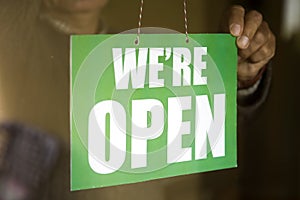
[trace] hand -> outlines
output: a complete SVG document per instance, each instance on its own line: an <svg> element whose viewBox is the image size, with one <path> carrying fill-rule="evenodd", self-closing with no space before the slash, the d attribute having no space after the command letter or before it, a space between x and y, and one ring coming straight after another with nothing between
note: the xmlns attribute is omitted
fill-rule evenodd
<svg viewBox="0 0 300 200"><path fill-rule="evenodd" d="M224 30L237 38L236 40L236 44L238 48L238 76L239 88L245 88L249 87L255 83L257 79L259 79L261 75L261 72L266 65L274 55L276 46L276 40L274 35L270 29L267 22L263 20L262 14L257 11L251 11L247 13L242 6L234 5L229 10L226 14L225 21L222 25Z"/></svg>

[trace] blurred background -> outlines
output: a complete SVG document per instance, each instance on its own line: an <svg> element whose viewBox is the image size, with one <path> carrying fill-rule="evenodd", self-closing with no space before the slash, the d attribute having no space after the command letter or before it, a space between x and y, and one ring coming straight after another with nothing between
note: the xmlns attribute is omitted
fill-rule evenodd
<svg viewBox="0 0 300 200"><path fill-rule="evenodd" d="M272 83L268 98L253 119L247 121L247 128L238 133L239 147L239 167L235 169L224 170L147 182L98 190L101 195L101 199L170 199L175 200L184 199L191 200L198 199L202 200L219 199L300 199L299 151L300 131L300 108L300 83L300 0L242 0L238 1L226 0L187 0L189 33L217 33L219 29L219 24L225 9L234 3L244 5L248 10L255 9L261 12L276 36L277 40L277 50L271 66L273 70ZM40 97L39 90L40 81L46 78L37 76L34 80L24 79L34 85L29 93L22 93L19 103L20 107L8 108L15 96L9 97L13 92L13 85L20 84L7 78L6 71L1 65L0 100L0 115L1 122L10 117L2 116L8 109L12 115L18 115L17 119L21 121L38 127L50 133L54 133L58 130L67 133L63 137L66 142L63 151L68 152L68 104L68 96L61 99L56 98L57 91L61 94L67 93L63 89L61 92L59 82L47 85L47 95ZM145 0L142 27L162 27L184 32L183 0ZM109 0L103 14L103 22L112 29L118 32L138 27L139 1ZM0 48L1 61L19 64L14 58L22 58L23 52L15 52L22 44L5 38L1 38ZM50 53L46 53L40 59L47 59L54 65L60 65L65 62L67 69L59 68L58 73L68 75L68 59L57 53L58 47L53 45L64 41L56 35L48 43L42 44L43 49L50 47L55 59L48 59ZM26 95L30 95L34 98L43 98L41 102L46 102L45 107L38 105L26 107L22 100L27 98ZM61 172L52 175L59 178L50 178L51 184L60 184L62 178L68 182L69 178L68 173ZM68 199L92 199L87 196L90 190L68 195ZM48 199L60 199L53 193L68 193L68 187L55 190ZM20 39L34 45L35 38L44 39L40 36L33 35ZM3 161L1 146L5 137L0 133L0 175ZM60 161L66 170L69 166L68 153L64 153L65 162ZM33 69L28 70L39 70L48 75L54 76L52 69ZM68 77L61 75L58 79L66 80L62 88L68 88ZM24 74L10 68L12 74L17 77ZM5 16L0 14L0 26L5 23ZM17 114L22 106L25 114ZM43 66L45 62L40 60L36 65ZM56 110L67 111L61 115ZM0 0L0 7L6 1ZM34 114L39 110L41 115ZM50 99L54 99L49 107ZM45 117L44 112L50 112ZM9 55L8 50L14 53ZM10 30L14 31L14 25ZM62 49L68 52L68 48ZM49 47L50 42L53 46Z"/></svg>

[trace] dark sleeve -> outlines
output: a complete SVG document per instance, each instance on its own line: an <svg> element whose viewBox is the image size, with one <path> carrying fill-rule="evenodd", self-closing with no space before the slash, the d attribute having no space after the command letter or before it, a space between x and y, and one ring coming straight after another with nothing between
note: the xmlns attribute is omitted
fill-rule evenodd
<svg viewBox="0 0 300 200"><path fill-rule="evenodd" d="M266 69L255 92L251 94L246 96L242 95L238 95L237 101L238 107L238 112L241 118L250 118L261 109L262 106L266 100L268 96L271 84L272 70L272 69L269 63Z"/></svg>

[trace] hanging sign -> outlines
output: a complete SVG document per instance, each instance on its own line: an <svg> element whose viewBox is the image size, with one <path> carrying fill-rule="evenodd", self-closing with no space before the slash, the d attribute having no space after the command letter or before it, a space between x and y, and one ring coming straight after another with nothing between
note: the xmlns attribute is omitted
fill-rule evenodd
<svg viewBox="0 0 300 200"><path fill-rule="evenodd" d="M122 34L118 35L96 35L72 36L71 43L71 190L76 190L110 186L214 170L236 167L236 122L237 52L234 38L227 34L190 34L188 44L184 34L141 34L139 40L139 45L134 43L136 35L132 34Z"/></svg>

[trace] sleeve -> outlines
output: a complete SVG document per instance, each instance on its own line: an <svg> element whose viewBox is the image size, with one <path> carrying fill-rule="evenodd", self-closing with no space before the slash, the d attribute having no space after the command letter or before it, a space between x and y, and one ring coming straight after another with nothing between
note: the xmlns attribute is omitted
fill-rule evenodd
<svg viewBox="0 0 300 200"><path fill-rule="evenodd" d="M255 85L248 89L248 91L238 91L237 98L238 112L241 118L250 118L261 109L262 106L266 100L268 96L271 85L272 73L271 63L270 65L269 63L262 77Z"/></svg>

